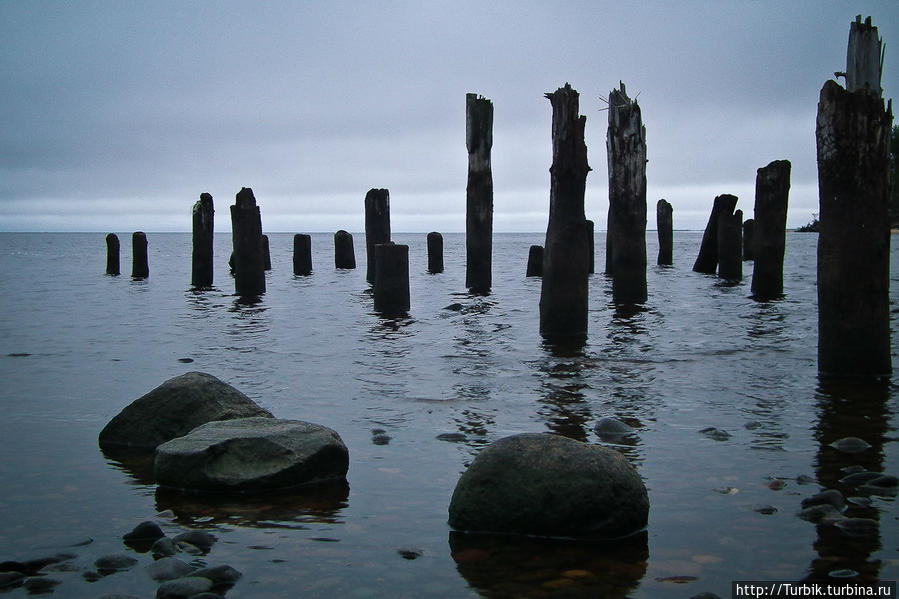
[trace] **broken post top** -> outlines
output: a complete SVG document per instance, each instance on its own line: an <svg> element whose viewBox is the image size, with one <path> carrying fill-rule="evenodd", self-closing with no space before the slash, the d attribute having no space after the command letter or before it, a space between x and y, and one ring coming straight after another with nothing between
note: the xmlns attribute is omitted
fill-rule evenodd
<svg viewBox="0 0 899 599"><path fill-rule="evenodd" d="M847 53L847 65L845 74L847 91L852 92L859 90L865 90L869 93L878 97L882 96L881 80L883 67L884 53L882 40L879 36L877 27L873 26L871 22L871 17L867 17L863 23L861 19L861 15L857 15L855 21L851 23Z"/></svg>
<svg viewBox="0 0 899 599"><path fill-rule="evenodd" d="M639 106L636 99L630 99L626 92L626 88L623 82L619 82L619 89L615 89L611 90L608 100L609 110L608 108L609 116L608 122L610 128L618 128L622 122L627 123L633 123L638 122L642 123Z"/></svg>
<svg viewBox="0 0 899 599"><path fill-rule="evenodd" d="M247 208L256 206L256 200L251 188L242 187L242 189L236 194L235 205L239 208Z"/></svg>
<svg viewBox="0 0 899 599"><path fill-rule="evenodd" d="M473 93L466 93L466 146L469 153L489 152L492 147L493 113L493 106L491 100Z"/></svg>
<svg viewBox="0 0 899 599"><path fill-rule="evenodd" d="M388 189L371 188L366 194L364 202L367 209L378 215L389 214L389 193Z"/></svg>
<svg viewBox="0 0 899 599"><path fill-rule="evenodd" d="M551 171L558 165L587 172L591 170L587 162L587 150L584 138L586 116L579 115L579 94L567 83L554 92L546 93L545 97L550 100L552 107L552 125L553 165Z"/></svg>
<svg viewBox="0 0 899 599"><path fill-rule="evenodd" d="M201 194L198 203L202 206L207 207L211 209L213 206L213 198L211 194L205 192Z"/></svg>

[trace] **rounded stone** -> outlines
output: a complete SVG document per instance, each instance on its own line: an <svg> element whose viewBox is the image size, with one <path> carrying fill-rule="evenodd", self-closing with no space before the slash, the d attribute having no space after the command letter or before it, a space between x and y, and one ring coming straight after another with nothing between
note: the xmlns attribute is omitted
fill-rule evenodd
<svg viewBox="0 0 899 599"><path fill-rule="evenodd" d="M328 427L301 421L258 417L212 422L198 427L186 435L160 445L157 449L155 461L155 475L159 486L185 490L219 492L256 492L274 489L284 489L315 483L344 479L348 468L348 451L338 434Z"/></svg>
<svg viewBox="0 0 899 599"><path fill-rule="evenodd" d="M151 451L162 443L186 434L196 427L208 422L250 417L272 417L271 413L259 406L240 391L211 375L200 372L189 372L183 375L170 379L128 405L103 428L98 439L100 447L105 450L127 449Z"/></svg>
<svg viewBox="0 0 899 599"><path fill-rule="evenodd" d="M449 524L458 531L510 533L546 536L609 538L625 536L646 528L649 504L646 488L635 468L619 452L596 445L590 445L548 433L532 433L506 437L484 448L458 481L449 506Z"/></svg>
<svg viewBox="0 0 899 599"><path fill-rule="evenodd" d="M189 576L162 583L158 588L156 595L157 599L186 599L208 591L214 586L212 581L205 578L194 576Z"/></svg>

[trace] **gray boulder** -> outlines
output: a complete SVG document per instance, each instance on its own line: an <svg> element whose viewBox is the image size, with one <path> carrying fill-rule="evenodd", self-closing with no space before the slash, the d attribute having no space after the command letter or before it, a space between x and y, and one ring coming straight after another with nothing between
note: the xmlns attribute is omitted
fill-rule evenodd
<svg viewBox="0 0 899 599"><path fill-rule="evenodd" d="M130 449L153 451L160 444L186 434L199 425L214 421L261 416L271 418L272 414L259 406L240 391L211 375L200 372L189 372L183 375L170 379L128 405L105 426L99 435L99 445L103 450Z"/></svg>
<svg viewBox="0 0 899 599"><path fill-rule="evenodd" d="M596 445L590 445L552 434L538 433L516 435L499 440L481 451L458 481L449 506L449 525L460 531L526 534L530 535L604 538L620 537L639 531L647 525L649 503L646 488L635 468L619 452Z"/></svg>
<svg viewBox="0 0 899 599"><path fill-rule="evenodd" d="M213 422L198 427L186 435L158 446L155 461L155 477L160 486L185 490L223 492L252 492L295 487L312 483L343 479L348 469L348 450L337 433L326 427L302 421L257 417Z"/></svg>

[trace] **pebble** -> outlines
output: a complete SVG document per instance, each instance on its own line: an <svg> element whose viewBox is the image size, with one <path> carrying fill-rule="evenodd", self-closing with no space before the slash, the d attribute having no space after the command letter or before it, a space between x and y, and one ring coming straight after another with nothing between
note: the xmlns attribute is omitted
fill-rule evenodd
<svg viewBox="0 0 899 599"><path fill-rule="evenodd" d="M454 311L458 312L462 310L464 306L460 303L452 303L443 308L445 310Z"/></svg>
<svg viewBox="0 0 899 599"><path fill-rule="evenodd" d="M423 555L423 551L420 549L412 549L402 548L397 550L397 553L405 559L410 560L414 560Z"/></svg>
<svg viewBox="0 0 899 599"><path fill-rule="evenodd" d="M452 433L443 433L436 436L437 441L438 440L450 442L463 442L467 441L467 437L465 434L457 432Z"/></svg>
<svg viewBox="0 0 899 599"><path fill-rule="evenodd" d="M753 507L752 510L757 513L765 515L771 515L777 513L778 509L774 506L768 505L759 505Z"/></svg>
<svg viewBox="0 0 899 599"><path fill-rule="evenodd" d="M388 445L391 439L389 435L382 433L372 435L372 443L375 445Z"/></svg>
<svg viewBox="0 0 899 599"><path fill-rule="evenodd" d="M29 578L24 582L24 586L27 590L29 594L45 594L52 593L54 588L62 583L60 580L41 576L42 577L37 577Z"/></svg>
<svg viewBox="0 0 899 599"><path fill-rule="evenodd" d="M138 560L128 555L122 554L114 554L100 557L94 563L99 574L103 576L117 572L127 570L137 564Z"/></svg>
<svg viewBox="0 0 899 599"><path fill-rule="evenodd" d="M194 530L179 534L171 539L177 544L184 543L194 546L204 552L208 552L217 539L215 536L207 532Z"/></svg>
<svg viewBox="0 0 899 599"><path fill-rule="evenodd" d="M732 436L727 431L713 427L707 427L698 431L707 437L716 441L724 441L728 440Z"/></svg>
<svg viewBox="0 0 899 599"><path fill-rule="evenodd" d="M213 587L213 582L206 578L191 576L165 582L158 587L156 595L156 599L187 599L208 591Z"/></svg>
<svg viewBox="0 0 899 599"><path fill-rule="evenodd" d="M798 484L813 484L817 482L814 477L807 475L804 474L797 476L796 480Z"/></svg>
<svg viewBox="0 0 899 599"><path fill-rule="evenodd" d="M840 483L850 485L856 486L860 484L863 484L883 476L881 473L868 471L860 471L848 475L839 480Z"/></svg>
<svg viewBox="0 0 899 599"><path fill-rule="evenodd" d="M828 489L802 500L801 505L804 508L816 505L829 504L839 511L844 507L845 503L842 493L834 489Z"/></svg>
<svg viewBox="0 0 899 599"><path fill-rule="evenodd" d="M131 532L125 534L123 538L126 542L139 540L144 541L150 540L154 541L165 536L165 534L157 523L150 521L144 521L136 526Z"/></svg>
<svg viewBox="0 0 899 599"><path fill-rule="evenodd" d="M214 584L234 584L242 577L242 573L230 566L226 565L207 567L197 570L192 575L197 576L212 580Z"/></svg>
<svg viewBox="0 0 899 599"><path fill-rule="evenodd" d="M635 429L623 422L614 418L604 417L599 420L594 427L594 431L601 439L605 440L616 441L626 436L635 434Z"/></svg>
<svg viewBox="0 0 899 599"><path fill-rule="evenodd" d="M846 437L829 444L830 447L847 454L853 454L862 452L872 447L867 441L856 437Z"/></svg>
<svg viewBox="0 0 899 599"><path fill-rule="evenodd" d="M173 557L165 557L150 564L147 568L150 577L159 582L163 582L182 577L194 571L193 567L181 560Z"/></svg>
<svg viewBox="0 0 899 599"><path fill-rule="evenodd" d="M801 510L797 515L803 519L813 523L823 523L834 522L842 518L842 513L829 503L812 505Z"/></svg>
<svg viewBox="0 0 899 599"><path fill-rule="evenodd" d="M177 548L175 543L170 537L163 537L154 542L150 549L153 557L157 559L161 557L173 557L177 552Z"/></svg>
<svg viewBox="0 0 899 599"><path fill-rule="evenodd" d="M787 484L784 480L780 479L773 479L765 485L770 489L776 491L783 489Z"/></svg>

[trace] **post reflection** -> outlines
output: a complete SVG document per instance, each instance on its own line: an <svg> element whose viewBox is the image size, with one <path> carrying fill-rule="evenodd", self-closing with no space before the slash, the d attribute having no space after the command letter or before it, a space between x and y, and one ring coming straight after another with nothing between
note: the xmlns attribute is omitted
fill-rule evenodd
<svg viewBox="0 0 899 599"><path fill-rule="evenodd" d="M543 347L547 357L540 366L543 395L539 401L541 405L537 413L544 421L549 430L559 435L583 442L587 441L593 414L584 392L589 386L585 379L583 371L588 368L592 368L592 362L585 353L583 344L576 341L565 343L544 341Z"/></svg>
<svg viewBox="0 0 899 599"><path fill-rule="evenodd" d="M878 581L880 572L880 561L871 557L881 548L880 527L880 509L869 498L879 492L846 477L851 473L859 471L882 472L884 464L884 445L889 426L888 419L889 381L870 381L821 379L817 392L818 421L815 427L815 437L819 445L815 462L816 478L822 489L837 489L847 500L841 518L823 520L817 524L817 540L813 546L818 555L810 565L807 581L833 581L836 577L867 581ZM848 437L863 439L870 447L843 447L839 441Z"/></svg>

